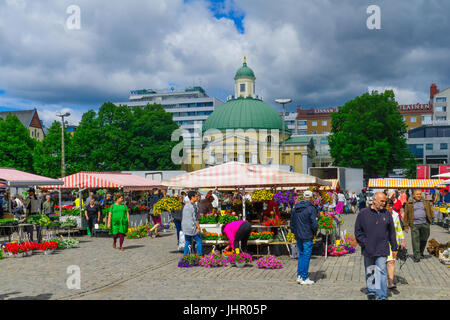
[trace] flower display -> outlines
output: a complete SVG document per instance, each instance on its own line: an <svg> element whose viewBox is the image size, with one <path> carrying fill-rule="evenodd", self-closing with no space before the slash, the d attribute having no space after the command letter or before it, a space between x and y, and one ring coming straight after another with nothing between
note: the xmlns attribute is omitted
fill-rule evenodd
<svg viewBox="0 0 450 320"><path fill-rule="evenodd" d="M61 216L79 216L80 214L80 209L75 207L71 205L63 205L61 208ZM55 205L54 208L56 210L54 211L59 213L59 205Z"/></svg>
<svg viewBox="0 0 450 320"><path fill-rule="evenodd" d="M258 268L263 269L279 269L283 268L283 265L280 260L279 260L273 256L269 255L271 256L266 256L261 258L256 261Z"/></svg>
<svg viewBox="0 0 450 320"><path fill-rule="evenodd" d="M204 215L200 216L199 221L200 224L217 224L218 220L218 216L214 214L206 214L208 215Z"/></svg>
<svg viewBox="0 0 450 320"><path fill-rule="evenodd" d="M181 210L182 208L182 203L178 201L178 199L174 197L165 196L159 200L153 207L153 214L155 215L159 215L164 211Z"/></svg>
<svg viewBox="0 0 450 320"><path fill-rule="evenodd" d="M137 204L133 204L130 209L130 213L138 213L143 212L147 212L151 209L149 207Z"/></svg>
<svg viewBox="0 0 450 320"><path fill-rule="evenodd" d="M226 266L227 264L227 259L219 253L215 252L211 252L211 253L202 257L198 265L208 268Z"/></svg>
<svg viewBox="0 0 450 320"><path fill-rule="evenodd" d="M222 215L222 214L220 215L218 220L218 224L223 224L225 225L232 222L240 220L239 219L239 218L234 212L230 214L226 214L226 213Z"/></svg>
<svg viewBox="0 0 450 320"><path fill-rule="evenodd" d="M266 227L275 226L279 226L285 223L284 222L284 221L279 219L278 215L277 217L276 215L275 218L269 218L262 223L263 226L268 226Z"/></svg>
<svg viewBox="0 0 450 320"><path fill-rule="evenodd" d="M242 252L238 253L234 253L229 256L228 261L233 264L238 263L250 263L252 262L252 258L250 254Z"/></svg>
<svg viewBox="0 0 450 320"><path fill-rule="evenodd" d="M48 216L44 215L30 215L26 220L27 223L32 224L37 224L41 226L48 226L51 222L50 218Z"/></svg>
<svg viewBox="0 0 450 320"><path fill-rule="evenodd" d="M202 234L202 239L207 240L217 240L219 239L219 235L216 233L209 232L205 234Z"/></svg>
<svg viewBox="0 0 450 320"><path fill-rule="evenodd" d="M294 204L297 197L297 193L293 191L280 191L274 195L273 200L279 204Z"/></svg>
<svg viewBox="0 0 450 320"><path fill-rule="evenodd" d="M296 242L295 236L294 233L290 232L289 232L286 237L286 240L290 242Z"/></svg>
<svg viewBox="0 0 450 320"><path fill-rule="evenodd" d="M320 229L327 230L331 230L336 226L336 222L333 216L334 216L333 213L328 213L320 212L318 220L318 228Z"/></svg>
<svg viewBox="0 0 450 320"><path fill-rule="evenodd" d="M249 238L249 240L268 240L273 239L274 235L274 232L265 231L263 232L251 232Z"/></svg>
<svg viewBox="0 0 450 320"><path fill-rule="evenodd" d="M322 191L321 194L321 204L331 203L332 201L332 197L331 192L327 191Z"/></svg>
<svg viewBox="0 0 450 320"><path fill-rule="evenodd" d="M315 206L319 206L322 202L322 198L320 193L314 190L311 190L313 194L313 205ZM304 200L304 191L299 191L298 194L296 201L296 203L298 203Z"/></svg>
<svg viewBox="0 0 450 320"><path fill-rule="evenodd" d="M202 256L194 254L190 254L192 255L184 255L178 263L178 267L184 268L195 267L193 266L198 266L202 257Z"/></svg>
<svg viewBox="0 0 450 320"><path fill-rule="evenodd" d="M58 248L58 242L54 241L47 241L38 244L38 249L39 251L56 250L54 249Z"/></svg>
<svg viewBox="0 0 450 320"><path fill-rule="evenodd" d="M269 200L273 200L274 195L271 191L263 189L258 189L254 191L251 196L252 201L257 202Z"/></svg>

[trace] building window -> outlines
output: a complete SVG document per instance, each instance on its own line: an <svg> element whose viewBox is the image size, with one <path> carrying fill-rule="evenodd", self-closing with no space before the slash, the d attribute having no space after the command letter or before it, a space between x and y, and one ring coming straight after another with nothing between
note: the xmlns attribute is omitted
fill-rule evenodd
<svg viewBox="0 0 450 320"><path fill-rule="evenodd" d="M312 126L317 126L317 121L312 121Z"/></svg>
<svg viewBox="0 0 450 320"><path fill-rule="evenodd" d="M426 150L433 150L433 144L426 144Z"/></svg>
<svg viewBox="0 0 450 320"><path fill-rule="evenodd" d="M430 115L425 115L427 116L422 116L422 123L427 123L431 122L432 118L432 116Z"/></svg>
<svg viewBox="0 0 450 320"><path fill-rule="evenodd" d="M440 146L440 150L447 150L448 148L448 144L446 143L441 143Z"/></svg>
<svg viewBox="0 0 450 320"><path fill-rule="evenodd" d="M326 138L322 138L321 140L321 144L327 144L328 143L328 139Z"/></svg>
<svg viewBox="0 0 450 320"><path fill-rule="evenodd" d="M416 123L417 120L416 117L411 117L410 120L411 123Z"/></svg>
<svg viewBox="0 0 450 320"><path fill-rule="evenodd" d="M245 93L245 84L240 84L240 91L241 93Z"/></svg>
<svg viewBox="0 0 450 320"><path fill-rule="evenodd" d="M312 134L317 134L317 131L313 131Z"/></svg>
<svg viewBox="0 0 450 320"><path fill-rule="evenodd" d="M439 121L445 121L448 119L444 116L440 117L436 117L436 120Z"/></svg>
<svg viewBox="0 0 450 320"><path fill-rule="evenodd" d="M440 102L446 102L446 97L436 97L436 101L437 103Z"/></svg>
<svg viewBox="0 0 450 320"><path fill-rule="evenodd" d="M297 122L298 126L300 126L307 125L307 121L305 120L298 120Z"/></svg>
<svg viewBox="0 0 450 320"><path fill-rule="evenodd" d="M445 106L439 106L435 108L435 112L445 112L447 111Z"/></svg>
<svg viewBox="0 0 450 320"><path fill-rule="evenodd" d="M327 126L327 120L322 120L322 126Z"/></svg>
<svg viewBox="0 0 450 320"><path fill-rule="evenodd" d="M272 143L272 137L270 134L268 137L267 135L266 141L268 144Z"/></svg>

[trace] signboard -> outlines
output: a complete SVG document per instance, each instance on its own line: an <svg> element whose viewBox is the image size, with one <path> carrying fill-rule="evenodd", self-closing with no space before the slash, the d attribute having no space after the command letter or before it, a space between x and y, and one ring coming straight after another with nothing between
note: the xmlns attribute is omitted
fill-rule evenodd
<svg viewBox="0 0 450 320"><path fill-rule="evenodd" d="M417 165L417 179L430 179L430 166L428 165Z"/></svg>

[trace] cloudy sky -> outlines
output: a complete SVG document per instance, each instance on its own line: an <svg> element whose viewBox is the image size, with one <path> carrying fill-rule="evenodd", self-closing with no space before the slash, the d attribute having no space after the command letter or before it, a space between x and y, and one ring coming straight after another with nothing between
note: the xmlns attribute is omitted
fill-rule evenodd
<svg viewBox="0 0 450 320"><path fill-rule="evenodd" d="M234 73L242 65L243 55L256 74L257 93L275 107L274 99L288 97L293 99L288 111L294 111L296 107L321 107L338 106L368 90L394 88L400 103L428 103L429 85L435 82L441 90L450 86L450 43L448 39L450 28L450 0L369 0L279 0L126 0L0 0L0 108L26 109L35 106L47 125L56 118L55 113L61 111L72 111L70 122L77 123L85 110L98 108L104 101L127 101L130 90L146 88L164 89L174 86L179 89L194 85L202 85L209 95L225 101L227 95L233 94ZM366 23L371 14L366 12L369 5L379 5L381 12L381 30L369 30ZM71 15L66 11L71 4L80 7L81 30L69 30L67 23Z"/></svg>

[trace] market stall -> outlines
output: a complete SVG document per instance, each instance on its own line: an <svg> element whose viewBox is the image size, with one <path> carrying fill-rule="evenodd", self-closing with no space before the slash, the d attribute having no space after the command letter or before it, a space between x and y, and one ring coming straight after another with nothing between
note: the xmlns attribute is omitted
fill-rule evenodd
<svg viewBox="0 0 450 320"><path fill-rule="evenodd" d="M11 189L16 187L16 195L18 192L18 188L37 186L44 184L55 186L64 184L61 181L54 179L18 170L11 168L0 168L0 184L7 186L7 193L11 194ZM0 226L0 235L6 235L10 238L12 233L18 231L22 237L24 227L30 224L18 223L11 223L14 221L14 217L12 215L8 216L5 215L8 221L4 221L5 223ZM8 201L8 211L11 212L10 201Z"/></svg>
<svg viewBox="0 0 450 320"><path fill-rule="evenodd" d="M64 183L56 189L61 190L61 189L70 190L78 190L79 195L83 190L104 189L115 189L122 190L125 192L151 190L155 188L165 189L165 187L156 181L128 173L112 172L81 172L58 179ZM144 212L141 210L133 210L133 207L130 217L130 226L135 226L143 224L147 221L148 210ZM73 216L72 214L72 218L76 219L79 228L85 228L82 217L83 217L81 205L79 209L79 215ZM40 188L46 190L55 189L52 185L41 185ZM69 219L62 216L62 221ZM60 207L60 212L62 213L62 207Z"/></svg>
<svg viewBox="0 0 450 320"><path fill-rule="evenodd" d="M226 189L238 189L242 196L242 218L246 221L246 210L245 191L250 188L272 188L310 186L332 186L332 183L310 175L280 170L275 168L236 162L229 162L188 173L163 181L162 184L174 189L194 189L207 188L219 190ZM283 228L280 223L276 226L262 226L265 227L279 227L284 241L281 242L287 245L286 235L287 233L287 225ZM224 213L220 212L221 217L218 217L218 222L212 223L218 230L221 224L219 219L222 219ZM209 233L215 233L216 238L219 236L217 232L212 232L210 228ZM260 225L253 225L254 228L263 227ZM220 239L215 239L218 245ZM265 201L262 197L260 200ZM258 245L264 242L259 242Z"/></svg>
<svg viewBox="0 0 450 320"><path fill-rule="evenodd" d="M433 189L442 184L445 181L441 179L369 179L368 188L377 189Z"/></svg>
<svg viewBox="0 0 450 320"><path fill-rule="evenodd" d="M319 188L319 190L336 191L340 190L340 186L339 181L338 179L326 179L324 180L331 183L331 186L323 186Z"/></svg>

